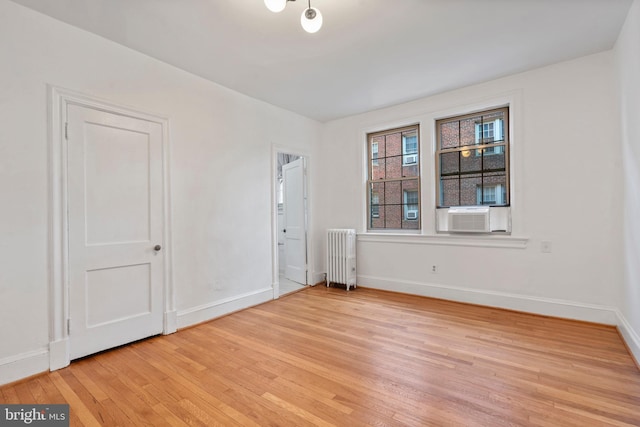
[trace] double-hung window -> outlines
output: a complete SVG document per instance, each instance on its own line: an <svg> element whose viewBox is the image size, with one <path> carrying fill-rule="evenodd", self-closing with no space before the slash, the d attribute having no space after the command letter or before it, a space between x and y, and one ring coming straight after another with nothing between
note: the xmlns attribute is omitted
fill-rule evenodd
<svg viewBox="0 0 640 427"><path fill-rule="evenodd" d="M368 225L368 230L399 230L403 229L416 230L420 229L420 188L419 125L388 130L367 135L368 171L367 189Z"/></svg>
<svg viewBox="0 0 640 427"><path fill-rule="evenodd" d="M509 185L508 126L509 108L505 107L471 114L438 120L436 124L437 145L436 150L437 186L437 206L441 207L486 205L493 206L509 206Z"/></svg>

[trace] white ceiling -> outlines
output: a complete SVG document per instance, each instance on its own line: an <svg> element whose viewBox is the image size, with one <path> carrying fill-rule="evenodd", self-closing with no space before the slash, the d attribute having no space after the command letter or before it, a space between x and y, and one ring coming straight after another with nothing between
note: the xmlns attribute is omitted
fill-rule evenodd
<svg viewBox="0 0 640 427"><path fill-rule="evenodd" d="M612 48L633 0L312 0L311 4L322 12L325 24L317 34L307 34L300 26L300 16L307 4L305 0L291 1L279 15L268 11L261 0L12 0L21 4L253 97L315 119L324 121L383 107Z"/></svg>

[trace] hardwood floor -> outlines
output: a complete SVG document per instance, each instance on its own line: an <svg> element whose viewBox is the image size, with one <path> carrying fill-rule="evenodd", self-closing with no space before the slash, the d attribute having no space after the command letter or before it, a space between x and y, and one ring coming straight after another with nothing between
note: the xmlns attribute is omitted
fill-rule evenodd
<svg viewBox="0 0 640 427"><path fill-rule="evenodd" d="M640 426L640 375L615 328L359 288L353 292L319 286L167 336L152 338L74 362L67 368L0 388L0 401L7 403L70 403L72 425L99 426L184 425L221 426L504 426L509 425L554 426Z"/></svg>

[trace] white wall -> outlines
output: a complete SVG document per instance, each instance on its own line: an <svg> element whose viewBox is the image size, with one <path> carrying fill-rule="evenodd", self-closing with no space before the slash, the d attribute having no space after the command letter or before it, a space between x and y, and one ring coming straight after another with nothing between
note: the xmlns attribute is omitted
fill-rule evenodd
<svg viewBox="0 0 640 427"><path fill-rule="evenodd" d="M623 215L623 245L624 273L621 296L619 306L628 326L625 329L621 328L627 342L636 355L637 360L640 360L640 201L640 0L636 0L632 6L615 48L619 81L622 127L622 168L624 176L624 191L621 211Z"/></svg>
<svg viewBox="0 0 640 427"><path fill-rule="evenodd" d="M262 298L271 295L272 143L309 153L320 132L321 124L232 91L138 53L5 0L0 0L0 160L0 384L46 369L49 338L48 305L48 203L47 84L69 89L119 104L168 117L170 122L173 259L173 280L176 291L178 326L183 326L256 301L246 295Z"/></svg>
<svg viewBox="0 0 640 427"><path fill-rule="evenodd" d="M621 278L621 187L618 104L616 97L613 52L605 52L400 105L327 123L315 158L333 172L314 178L318 206L316 238L321 243L327 227L354 227L360 232L358 247L358 283L367 286L560 316L615 324ZM434 235L434 192L433 125L436 118L500 104L506 101L512 106L512 171L513 233L510 239L473 238L457 239ZM365 211L365 133L417 122L421 125L423 236L373 236L366 234ZM551 241L552 253L541 253L541 241ZM324 266L323 250L317 250L316 267ZM437 274L429 272L435 263Z"/></svg>

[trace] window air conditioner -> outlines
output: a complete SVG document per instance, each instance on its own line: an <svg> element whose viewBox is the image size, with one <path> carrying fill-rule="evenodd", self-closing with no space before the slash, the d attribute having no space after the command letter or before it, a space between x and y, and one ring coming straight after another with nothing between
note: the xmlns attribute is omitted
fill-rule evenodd
<svg viewBox="0 0 640 427"><path fill-rule="evenodd" d="M406 219L409 220L414 220L418 218L418 211L416 210L411 210L406 212Z"/></svg>
<svg viewBox="0 0 640 427"><path fill-rule="evenodd" d="M490 232L490 223L489 219L490 211L489 207L481 207L453 207L448 209L448 232L455 232L478 233L485 233Z"/></svg>
<svg viewBox="0 0 640 427"><path fill-rule="evenodd" d="M405 155L404 159L404 163L407 164L413 164L417 163L417 155Z"/></svg>

